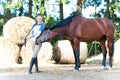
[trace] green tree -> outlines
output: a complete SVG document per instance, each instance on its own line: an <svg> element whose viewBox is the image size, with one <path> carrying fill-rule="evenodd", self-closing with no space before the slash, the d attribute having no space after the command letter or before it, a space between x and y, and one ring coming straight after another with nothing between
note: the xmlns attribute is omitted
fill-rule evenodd
<svg viewBox="0 0 120 80"><path fill-rule="evenodd" d="M78 14L82 14L82 4L84 0L77 0L77 9L76 11Z"/></svg>
<svg viewBox="0 0 120 80"><path fill-rule="evenodd" d="M32 0L29 0L29 9L28 16L31 17L32 17Z"/></svg>
<svg viewBox="0 0 120 80"><path fill-rule="evenodd" d="M63 4L62 0L60 0L60 5L59 3L60 9L59 8L60 11L60 20L63 20Z"/></svg>
<svg viewBox="0 0 120 80"><path fill-rule="evenodd" d="M110 18L110 12L109 8L110 4L110 0L106 0L106 4L107 8L105 14L105 15L109 20Z"/></svg>
<svg viewBox="0 0 120 80"><path fill-rule="evenodd" d="M10 8L7 8L6 13L6 20L8 20L12 17L11 16ZM10 6L12 1L13 0L7 0L7 5Z"/></svg>
<svg viewBox="0 0 120 80"><path fill-rule="evenodd" d="M59 3L59 8L60 14L59 12L60 16L60 20L63 20L64 16L63 11L63 5L66 4L67 4L71 1L67 0L57 0L55 1Z"/></svg>
<svg viewBox="0 0 120 80"><path fill-rule="evenodd" d="M95 13L90 16L99 17L98 13L97 15L97 8L101 5L102 1L103 0L86 0L84 4L84 8L86 8L90 6L93 6L95 9Z"/></svg>

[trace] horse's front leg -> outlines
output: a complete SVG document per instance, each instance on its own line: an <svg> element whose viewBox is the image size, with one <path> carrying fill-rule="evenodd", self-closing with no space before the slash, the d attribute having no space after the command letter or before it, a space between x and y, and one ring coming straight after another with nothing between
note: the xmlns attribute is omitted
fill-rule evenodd
<svg viewBox="0 0 120 80"><path fill-rule="evenodd" d="M78 70L79 70L80 66L81 66L80 63L80 51L76 49L74 49L74 53L75 63L75 68L73 69Z"/></svg>
<svg viewBox="0 0 120 80"><path fill-rule="evenodd" d="M79 70L80 66L81 66L80 63L80 52L79 48L80 50L80 46L79 42L74 42L76 43L71 42L73 48L75 61L75 65L74 70Z"/></svg>

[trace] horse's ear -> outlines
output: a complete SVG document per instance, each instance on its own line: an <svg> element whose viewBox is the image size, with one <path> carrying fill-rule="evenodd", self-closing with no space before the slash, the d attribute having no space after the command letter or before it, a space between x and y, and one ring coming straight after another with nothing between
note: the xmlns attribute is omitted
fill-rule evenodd
<svg viewBox="0 0 120 80"><path fill-rule="evenodd" d="M48 30L47 26L46 28L45 26L45 30Z"/></svg>
<svg viewBox="0 0 120 80"><path fill-rule="evenodd" d="M48 24L46 24L45 30L48 30L49 28Z"/></svg>

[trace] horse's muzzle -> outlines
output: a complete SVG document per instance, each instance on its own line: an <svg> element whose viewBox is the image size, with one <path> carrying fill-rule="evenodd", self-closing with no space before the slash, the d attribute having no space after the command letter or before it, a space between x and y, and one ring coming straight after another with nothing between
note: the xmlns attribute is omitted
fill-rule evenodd
<svg viewBox="0 0 120 80"><path fill-rule="evenodd" d="M36 44L38 44L44 42L48 42L48 40L47 35L42 35L36 38Z"/></svg>
<svg viewBox="0 0 120 80"><path fill-rule="evenodd" d="M41 35L36 38L36 44L37 44L44 42L48 42L49 40L48 35L49 37L50 30L43 32Z"/></svg>

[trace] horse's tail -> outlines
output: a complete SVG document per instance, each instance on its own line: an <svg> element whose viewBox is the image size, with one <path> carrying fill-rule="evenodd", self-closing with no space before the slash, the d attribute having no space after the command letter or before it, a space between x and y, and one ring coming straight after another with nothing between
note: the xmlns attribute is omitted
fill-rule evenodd
<svg viewBox="0 0 120 80"><path fill-rule="evenodd" d="M114 56L114 39L113 37L112 46L112 52Z"/></svg>

